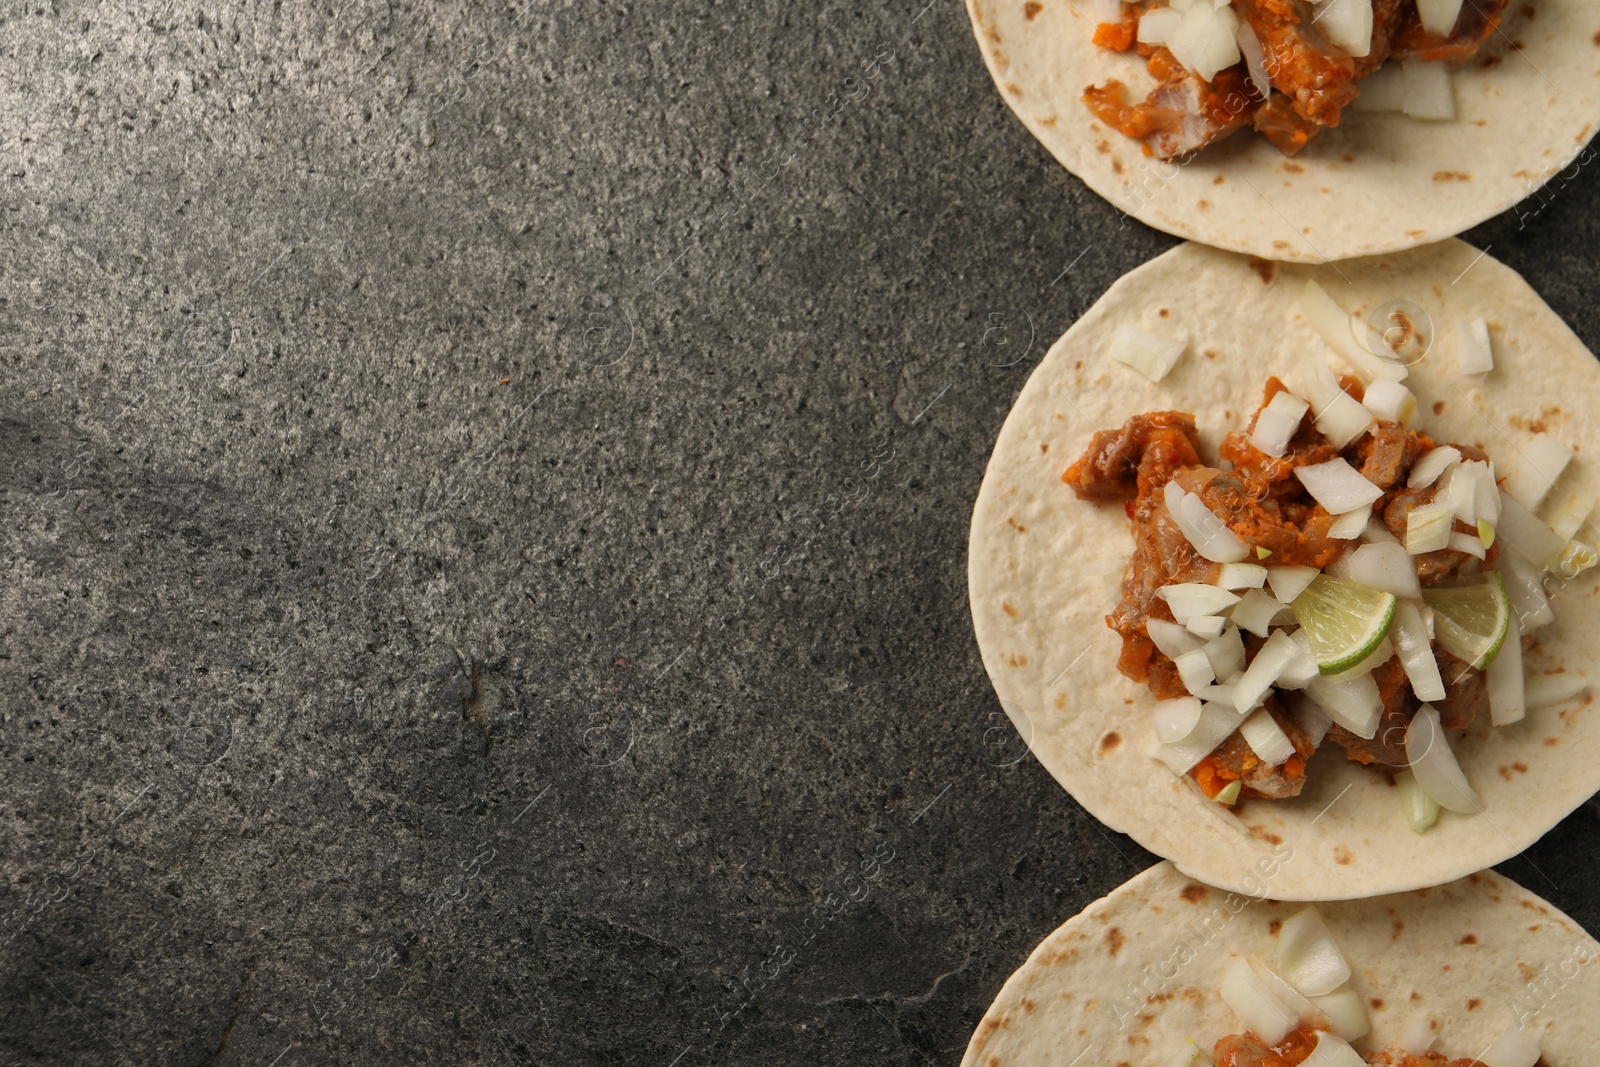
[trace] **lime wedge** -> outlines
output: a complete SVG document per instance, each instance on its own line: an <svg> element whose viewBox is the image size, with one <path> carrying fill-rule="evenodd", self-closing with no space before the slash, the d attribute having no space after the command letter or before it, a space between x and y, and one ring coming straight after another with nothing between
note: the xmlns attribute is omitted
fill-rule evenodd
<svg viewBox="0 0 1600 1067"><path fill-rule="evenodd" d="M1503 580L1497 572L1485 572L1470 578L1436 584L1423 588L1423 599L1435 611L1435 638L1449 653L1479 669L1486 669L1498 654L1509 631L1510 607Z"/></svg>
<svg viewBox="0 0 1600 1067"><path fill-rule="evenodd" d="M1371 654L1388 633L1396 613L1397 599L1393 594L1343 579L1319 574L1291 604L1295 617L1309 641L1321 675L1334 675L1350 669Z"/></svg>

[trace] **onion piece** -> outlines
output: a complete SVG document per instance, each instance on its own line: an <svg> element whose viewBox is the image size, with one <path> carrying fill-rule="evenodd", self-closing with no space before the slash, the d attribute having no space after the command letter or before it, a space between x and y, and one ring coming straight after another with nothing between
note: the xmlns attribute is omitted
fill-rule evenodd
<svg viewBox="0 0 1600 1067"><path fill-rule="evenodd" d="M1558 562L1567 544L1545 523L1514 499L1502 493L1499 497L1500 509L1500 521L1496 526L1497 536L1508 547L1539 568L1547 568Z"/></svg>
<svg viewBox="0 0 1600 1067"><path fill-rule="evenodd" d="M1205 640L1213 639L1221 635L1227 624L1227 620L1217 615L1191 617L1185 625L1187 631L1198 638Z"/></svg>
<svg viewBox="0 0 1600 1067"><path fill-rule="evenodd" d="M1564 577L1570 578L1600 563L1600 554L1583 542L1574 540L1567 543L1552 568L1555 572Z"/></svg>
<svg viewBox="0 0 1600 1067"><path fill-rule="evenodd" d="M1499 556L1495 568L1503 579L1511 608L1524 632L1530 632L1554 621L1555 615L1543 587L1543 572L1515 552L1505 552Z"/></svg>
<svg viewBox="0 0 1600 1067"><path fill-rule="evenodd" d="M1369 523L1361 539L1367 543L1386 543L1401 544L1400 540L1390 531L1382 521L1375 519Z"/></svg>
<svg viewBox="0 0 1600 1067"><path fill-rule="evenodd" d="M1549 510L1547 521L1557 536L1569 541L1575 537L1587 521L1597 503L1595 495L1578 488L1566 494L1555 507Z"/></svg>
<svg viewBox="0 0 1600 1067"><path fill-rule="evenodd" d="M1258 589L1251 589L1246 592L1230 614L1231 620L1239 627L1263 638L1269 635L1272 622L1285 605Z"/></svg>
<svg viewBox="0 0 1600 1067"><path fill-rule="evenodd" d="M1454 514L1448 506L1441 504L1434 504L1413 508L1407 515L1407 526L1404 549L1411 555L1418 555L1448 547L1450 535L1453 531Z"/></svg>
<svg viewBox="0 0 1600 1067"><path fill-rule="evenodd" d="M1214 563L1243 562L1250 554L1249 549L1204 503L1198 495L1186 492L1174 480L1167 483L1163 490L1163 499L1184 536L1201 556Z"/></svg>
<svg viewBox="0 0 1600 1067"><path fill-rule="evenodd" d="M1214 703L1203 703L1199 719L1189 734L1179 742L1161 745L1157 756L1175 775L1182 777L1237 729L1240 718L1231 706Z"/></svg>
<svg viewBox="0 0 1600 1067"><path fill-rule="evenodd" d="M1245 19L1239 19L1235 31L1235 42L1245 62L1250 79L1260 96L1264 99L1269 98L1272 88L1271 81L1266 69L1264 51L1258 37Z"/></svg>
<svg viewBox="0 0 1600 1067"><path fill-rule="evenodd" d="M1201 583L1177 583L1157 588L1156 595L1167 602L1177 622L1185 623L1194 616L1214 615L1238 603L1240 599L1237 595L1209 584Z"/></svg>
<svg viewBox="0 0 1600 1067"><path fill-rule="evenodd" d="M1358 509L1338 516L1329 526L1329 536L1334 539L1345 540L1354 540L1364 534L1371 520L1373 504L1367 504Z"/></svg>
<svg viewBox="0 0 1600 1067"><path fill-rule="evenodd" d="M1183 15L1167 46L1181 65L1208 83L1212 81L1218 72L1240 62L1241 55L1234 36L1239 21L1230 6L1218 9L1207 3L1194 3Z"/></svg>
<svg viewBox="0 0 1600 1067"><path fill-rule="evenodd" d="M1295 754L1295 747L1287 735L1264 707L1248 717L1240 727L1240 734L1250 748L1263 763L1271 767L1278 767ZM1243 701L1236 695L1234 702L1236 707Z"/></svg>
<svg viewBox="0 0 1600 1067"><path fill-rule="evenodd" d="M1466 463L1448 469L1439 481L1433 503L1448 507L1456 519L1474 526L1477 520L1476 497L1476 479Z"/></svg>
<svg viewBox="0 0 1600 1067"><path fill-rule="evenodd" d="M1252 970L1274 998L1284 1005L1297 1019L1300 1025L1326 1029L1331 1022L1326 1013L1311 1000L1300 993L1261 959L1253 956L1248 958Z"/></svg>
<svg viewBox="0 0 1600 1067"><path fill-rule="evenodd" d="M1314 280L1308 280L1302 291L1300 301L1301 310L1312 329L1366 382L1384 378L1400 381L1407 377L1408 370L1397 362L1383 359L1369 351L1357 341L1356 318L1346 311ZM1313 407L1317 407L1316 397L1311 397ZM1365 324L1361 323L1361 333L1366 334Z"/></svg>
<svg viewBox="0 0 1600 1067"><path fill-rule="evenodd" d="M1300 728L1306 733L1314 747L1321 744L1333 723L1312 700L1302 695L1295 698L1291 712Z"/></svg>
<svg viewBox="0 0 1600 1067"><path fill-rule="evenodd" d="M1308 639L1302 631L1296 630L1288 635L1296 649L1296 657L1281 671L1275 684L1280 688L1288 690L1297 690L1304 689L1321 676L1320 670ZM1326 718L1319 708L1316 714Z"/></svg>
<svg viewBox="0 0 1600 1067"><path fill-rule="evenodd" d="M1259 564L1249 563L1227 563L1222 566L1215 584L1223 589L1234 590L1254 588L1258 589L1264 586L1268 577L1267 568Z"/></svg>
<svg viewBox="0 0 1600 1067"><path fill-rule="evenodd" d="M1455 329L1458 348L1458 373L1463 375L1485 373L1493 370L1494 364L1493 346L1486 321L1481 318L1469 320L1459 316L1455 319Z"/></svg>
<svg viewBox="0 0 1600 1067"><path fill-rule="evenodd" d="M1452 34L1464 0L1417 0L1417 9L1420 23L1427 33L1434 36L1447 37Z"/></svg>
<svg viewBox="0 0 1600 1067"><path fill-rule="evenodd" d="M1497 525L1500 518L1500 494L1492 462L1478 461L1462 465L1471 472L1476 484L1475 509L1478 519Z"/></svg>
<svg viewBox="0 0 1600 1067"><path fill-rule="evenodd" d="M1370 1030L1370 1022L1365 1003L1358 992L1346 984L1333 993L1311 998L1313 1006L1327 1016L1333 1033L1346 1041L1354 1041L1366 1035Z"/></svg>
<svg viewBox="0 0 1600 1067"><path fill-rule="evenodd" d="M1566 672L1552 674L1540 674L1526 678L1524 685L1524 702L1527 710L1534 710L1567 702L1588 690L1588 681L1583 676Z"/></svg>
<svg viewBox="0 0 1600 1067"><path fill-rule="evenodd" d="M1174 660L1182 683L1191 694L1198 694L1204 687L1213 683L1217 678L1203 649L1182 654Z"/></svg>
<svg viewBox="0 0 1600 1067"><path fill-rule="evenodd" d="M1410 769L1395 774L1395 783L1398 787L1402 808L1409 826L1414 833L1423 833L1436 823L1441 809L1437 802L1422 790Z"/></svg>
<svg viewBox="0 0 1600 1067"><path fill-rule="evenodd" d="M1503 490L1531 510L1537 509L1572 460L1574 453L1570 446L1548 434L1542 434L1535 437L1522 451L1505 475Z"/></svg>
<svg viewBox="0 0 1600 1067"><path fill-rule="evenodd" d="M1501 648L1485 670L1485 680L1490 705L1492 726L1499 727L1521 721L1526 713L1520 630L1517 619L1513 613Z"/></svg>
<svg viewBox="0 0 1600 1067"><path fill-rule="evenodd" d="M1310 403L1316 427L1329 441L1334 448L1341 450L1377 424L1371 413L1350 395L1344 392L1326 361L1323 346L1317 346L1307 352L1306 359L1310 380L1305 397Z"/></svg>
<svg viewBox="0 0 1600 1067"><path fill-rule="evenodd" d="M1521 1030L1508 1030L1487 1050L1476 1058L1485 1067L1535 1067L1542 1055L1538 1041Z"/></svg>
<svg viewBox="0 0 1600 1067"><path fill-rule="evenodd" d="M1230 626L1217 638L1204 645L1204 650L1211 663L1216 677L1223 679L1230 678L1245 668L1246 656L1242 638L1237 627Z"/></svg>
<svg viewBox="0 0 1600 1067"><path fill-rule="evenodd" d="M1157 7L1144 12L1139 19L1137 37L1138 42L1151 45L1166 45L1176 32L1182 20L1182 12L1172 8Z"/></svg>
<svg viewBox="0 0 1600 1067"><path fill-rule="evenodd" d="M1452 446L1446 445L1433 448L1419 457L1412 467L1407 480L1407 488L1424 488L1433 484L1449 468L1461 462L1462 456L1459 450Z"/></svg>
<svg viewBox="0 0 1600 1067"><path fill-rule="evenodd" d="M1114 334L1109 347L1111 357L1132 368L1152 382L1159 382L1168 374L1187 348L1186 342L1124 323Z"/></svg>
<svg viewBox="0 0 1600 1067"><path fill-rule="evenodd" d="M1442 807L1462 814L1470 814L1482 811L1482 802L1465 777L1452 751L1436 710L1426 702L1415 713L1406 731L1405 744L1408 761L1420 787Z"/></svg>
<svg viewBox="0 0 1600 1067"><path fill-rule="evenodd" d="M1240 714L1245 714L1260 703L1283 672L1299 658L1300 648L1284 630L1274 631L1255 656L1235 687L1234 705ZM1244 738L1264 761L1269 757L1258 748L1248 731ZM1257 725L1254 729L1256 734L1264 739L1267 734L1266 727ZM1282 735L1274 723L1272 728Z"/></svg>
<svg viewBox="0 0 1600 1067"><path fill-rule="evenodd" d="M1308 402L1284 390L1276 394L1257 415L1254 428L1248 438L1250 444L1265 454L1275 458L1282 457L1310 407Z"/></svg>
<svg viewBox="0 0 1600 1067"><path fill-rule="evenodd" d="M1350 580L1369 587L1392 593L1399 598L1421 599L1422 591L1411 556L1404 548L1396 544L1364 544L1350 553L1349 568Z"/></svg>
<svg viewBox="0 0 1600 1067"><path fill-rule="evenodd" d="M1338 679L1320 676L1309 684L1306 692L1332 720L1363 739L1370 740L1375 736L1382 708L1382 702L1376 683L1368 672L1355 677Z"/></svg>
<svg viewBox="0 0 1600 1067"><path fill-rule="evenodd" d="M1201 701L1193 697L1187 697L1160 701L1156 703L1152 716L1158 739L1163 744L1174 744L1190 736L1199 722L1202 711Z"/></svg>
<svg viewBox="0 0 1600 1067"><path fill-rule="evenodd" d="M1295 467L1294 474L1310 495L1332 515L1341 515L1371 504L1384 494L1381 488L1363 476L1341 456L1323 463Z"/></svg>
<svg viewBox="0 0 1600 1067"><path fill-rule="evenodd" d="M1235 957L1224 971L1220 992L1223 1000L1254 1035L1270 1046L1279 1043L1298 1022L1293 1012L1272 993L1270 986L1257 975L1247 960L1242 957Z"/></svg>
<svg viewBox="0 0 1600 1067"><path fill-rule="evenodd" d="M1320 572L1316 568L1299 565L1276 565L1267 567L1267 580L1274 596L1283 603L1290 603L1304 591Z"/></svg>
<svg viewBox="0 0 1600 1067"><path fill-rule="evenodd" d="M1408 1020L1398 1043L1399 1047L1409 1054L1415 1056L1420 1056L1429 1051L1435 1038L1432 1020L1427 1015L1415 1015Z"/></svg>
<svg viewBox="0 0 1600 1067"><path fill-rule="evenodd" d="M1428 120L1453 120L1456 115L1453 87L1449 69L1442 63L1406 59L1401 62L1405 94L1404 113L1413 118Z"/></svg>
<svg viewBox="0 0 1600 1067"><path fill-rule="evenodd" d="M1366 1067L1366 1061L1343 1039L1327 1031L1318 1031L1316 1047L1301 1063L1301 1067Z"/></svg>
<svg viewBox="0 0 1600 1067"><path fill-rule="evenodd" d="M1350 979L1350 967L1316 908L1308 906L1283 922L1278 935L1278 952L1283 974L1294 988L1307 997L1322 996L1332 993Z"/></svg>
<svg viewBox="0 0 1600 1067"><path fill-rule="evenodd" d="M1425 702L1445 699L1446 692L1429 637L1415 601L1401 599L1397 605L1396 614L1390 633L1416 698Z"/></svg>
<svg viewBox="0 0 1600 1067"><path fill-rule="evenodd" d="M1449 539L1448 548L1482 560L1486 560L1487 550L1480 535L1457 532L1453 532Z"/></svg>
<svg viewBox="0 0 1600 1067"><path fill-rule="evenodd" d="M1362 403L1377 419L1403 425L1409 423L1414 416L1417 408L1417 402L1413 393L1398 381L1387 379L1376 379L1367 387Z"/></svg>
<svg viewBox="0 0 1600 1067"><path fill-rule="evenodd" d="M1374 27L1374 13L1372 0L1318 0L1317 13L1314 20L1331 41L1352 57L1362 58L1370 54Z"/></svg>
<svg viewBox="0 0 1600 1067"><path fill-rule="evenodd" d="M1146 622L1147 633L1157 648L1165 655L1174 660L1181 654L1201 648L1205 644L1202 640L1188 632L1184 627L1176 623L1151 617Z"/></svg>

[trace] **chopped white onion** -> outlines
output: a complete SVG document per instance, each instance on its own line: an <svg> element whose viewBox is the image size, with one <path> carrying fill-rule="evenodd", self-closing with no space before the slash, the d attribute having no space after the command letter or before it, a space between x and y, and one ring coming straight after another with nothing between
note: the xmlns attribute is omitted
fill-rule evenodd
<svg viewBox="0 0 1600 1067"><path fill-rule="evenodd" d="M1405 93L1404 112L1412 118L1428 120L1452 120L1456 114L1452 81L1448 67L1443 63L1406 59L1401 62Z"/></svg>
<svg viewBox="0 0 1600 1067"><path fill-rule="evenodd" d="M1424 488L1432 485L1448 469L1461 462L1462 456L1459 450L1452 446L1446 445L1433 448L1420 456L1412 467L1407 480L1407 487L1412 488Z"/></svg>
<svg viewBox="0 0 1600 1067"><path fill-rule="evenodd" d="M1313 746L1320 746L1328 731L1332 727L1332 722L1313 701L1301 694L1295 698L1291 711L1298 725L1308 736Z"/></svg>
<svg viewBox="0 0 1600 1067"><path fill-rule="evenodd" d="M1367 382L1385 378L1399 381L1407 378L1408 370L1396 361L1383 359L1369 351L1357 339L1357 325L1362 335L1366 334L1366 325L1344 310L1315 280L1308 280L1302 291L1300 302L1301 309L1312 329L1355 371ZM1310 397L1314 408L1319 406L1316 397Z"/></svg>
<svg viewBox="0 0 1600 1067"><path fill-rule="evenodd" d="M1364 57L1370 54L1374 27L1374 13L1372 0L1317 0L1317 13L1314 19L1329 39L1352 57Z"/></svg>
<svg viewBox="0 0 1600 1067"><path fill-rule="evenodd" d="M1187 690L1192 694L1198 694L1202 689L1215 681L1215 674L1203 649L1185 653L1174 660L1182 682Z"/></svg>
<svg viewBox="0 0 1600 1067"><path fill-rule="evenodd" d="M1295 1014L1273 994L1269 985L1258 976L1245 958L1236 956L1224 971L1220 992L1223 1000L1255 1036L1269 1045L1278 1044L1298 1022Z"/></svg>
<svg viewBox="0 0 1600 1067"><path fill-rule="evenodd" d="M1304 689L1321 676L1319 667L1308 639L1301 630L1296 630L1288 634L1296 649L1296 657L1280 672L1276 684L1279 688L1290 690Z"/></svg>
<svg viewBox="0 0 1600 1067"><path fill-rule="evenodd" d="M1285 605L1258 589L1251 589L1246 592L1230 614L1231 620L1239 627L1261 637L1267 637L1273 620Z"/></svg>
<svg viewBox="0 0 1600 1067"><path fill-rule="evenodd" d="M1300 648L1284 630L1274 631L1258 652L1235 687L1234 706L1242 715L1257 706L1271 689L1281 674L1299 658ZM1262 759L1267 759L1247 733L1246 740ZM1265 732L1266 727L1258 726L1256 732Z"/></svg>
<svg viewBox="0 0 1600 1067"><path fill-rule="evenodd" d="M1332 515L1341 515L1373 503L1383 495L1383 490L1360 473L1340 456L1323 463L1297 467L1294 472L1309 494Z"/></svg>
<svg viewBox="0 0 1600 1067"><path fill-rule="evenodd" d="M1572 540L1565 545L1552 569L1561 576L1570 578L1600 563L1600 554L1583 542Z"/></svg>
<svg viewBox="0 0 1600 1067"><path fill-rule="evenodd" d="M1386 543L1401 544L1400 539L1393 534L1381 520L1375 519L1369 523L1361 539L1367 543Z"/></svg>
<svg viewBox="0 0 1600 1067"><path fill-rule="evenodd" d="M1524 680L1524 702L1527 709L1532 710L1557 705L1572 699L1586 691L1588 687L1587 679L1574 673L1560 672L1561 673L1532 675Z"/></svg>
<svg viewBox="0 0 1600 1067"><path fill-rule="evenodd" d="M1457 532L1453 532L1450 536L1448 548L1474 557L1480 560L1486 559L1487 551L1480 535Z"/></svg>
<svg viewBox="0 0 1600 1067"><path fill-rule="evenodd" d="M1554 621L1555 615L1543 587L1543 571L1514 552L1504 552L1497 558L1496 569L1504 582L1511 608L1524 632L1531 632Z"/></svg>
<svg viewBox="0 0 1600 1067"><path fill-rule="evenodd" d="M1273 997L1286 1007L1302 1025L1317 1028L1328 1028L1330 1021L1325 1012L1310 999L1300 993L1263 961L1256 957L1249 957L1249 963L1253 971Z"/></svg>
<svg viewBox="0 0 1600 1067"><path fill-rule="evenodd" d="M1496 526L1497 536L1508 547L1539 568L1547 568L1558 562L1567 544L1546 524L1513 498L1500 493L1500 521Z"/></svg>
<svg viewBox="0 0 1600 1067"><path fill-rule="evenodd" d="M1152 45L1166 45L1179 28L1183 17L1181 11L1173 8L1156 7L1145 12L1139 17L1137 40L1141 43Z"/></svg>
<svg viewBox="0 0 1600 1067"><path fill-rule="evenodd" d="M1351 678L1338 679L1322 676L1312 681L1307 688L1307 693L1334 722L1362 738L1369 740L1375 736L1382 709L1382 702L1376 683L1368 672Z"/></svg>
<svg viewBox="0 0 1600 1067"><path fill-rule="evenodd" d="M1258 413L1254 428L1248 438L1250 443L1260 451L1275 458L1282 457L1310 406L1308 402L1286 391L1282 391L1274 395L1265 408Z"/></svg>
<svg viewBox="0 0 1600 1067"><path fill-rule="evenodd" d="M1205 505L1198 495L1186 492L1174 480L1168 482L1163 490L1164 501L1185 537L1200 555L1210 561L1222 563L1244 561L1250 554L1249 548L1218 518Z"/></svg>
<svg viewBox="0 0 1600 1067"><path fill-rule="evenodd" d="M1560 500L1547 514L1547 522L1558 536L1569 541L1575 537L1586 522L1596 506L1596 496L1582 489L1576 489L1565 494Z"/></svg>
<svg viewBox="0 0 1600 1067"><path fill-rule="evenodd" d="M1500 494L1493 462L1476 461L1462 464L1472 475L1476 484L1475 501L1475 512L1477 519L1494 524L1499 523L1500 513Z"/></svg>
<svg viewBox="0 0 1600 1067"><path fill-rule="evenodd" d="M1316 1047L1301 1063L1301 1067L1366 1067L1366 1061L1343 1039L1327 1031L1318 1031Z"/></svg>
<svg viewBox="0 0 1600 1067"><path fill-rule="evenodd" d="M1453 531L1454 512L1445 504L1433 504L1414 508L1407 515L1407 526L1405 542L1405 550L1412 555L1418 555L1448 547L1450 535Z"/></svg>
<svg viewBox="0 0 1600 1067"><path fill-rule="evenodd" d="M1275 597L1285 603L1290 603L1306 589L1319 572L1316 568L1298 565L1276 565L1267 567L1267 580Z"/></svg>
<svg viewBox="0 0 1600 1067"><path fill-rule="evenodd" d="M1218 72L1240 62L1241 55L1234 36L1239 21L1230 7L1216 8L1209 4L1195 3L1183 15L1167 46L1181 65L1208 83L1212 81Z"/></svg>
<svg viewBox="0 0 1600 1067"><path fill-rule="evenodd" d="M1401 599L1397 604L1396 615L1389 634L1395 645L1414 693L1419 700L1426 701L1444 700L1446 692L1429 637L1417 606L1413 601Z"/></svg>
<svg viewBox="0 0 1600 1067"><path fill-rule="evenodd" d="M1193 697L1157 701L1152 715L1158 739L1162 744L1174 744L1191 735L1200 719L1202 708L1201 701Z"/></svg>
<svg viewBox="0 0 1600 1067"><path fill-rule="evenodd" d="M1159 382L1167 375L1187 348L1186 342L1146 330L1130 324L1124 324L1115 333L1109 346L1112 357L1137 371L1152 382Z"/></svg>
<svg viewBox="0 0 1600 1067"><path fill-rule="evenodd" d="M1265 585L1268 575L1266 567L1259 564L1249 563L1227 563L1222 566L1215 584L1222 588L1232 590L1255 588L1259 589Z"/></svg>
<svg viewBox="0 0 1600 1067"><path fill-rule="evenodd" d="M1277 767L1296 754L1293 743L1264 707L1247 718L1240 728L1241 735L1258 758L1268 766ZM1236 707L1241 701L1237 694L1234 703Z"/></svg>
<svg viewBox="0 0 1600 1067"><path fill-rule="evenodd" d="M1203 648L1212 666L1216 677L1223 679L1231 678L1245 667L1246 657L1244 646L1238 628L1231 626L1225 629L1221 636L1208 642Z"/></svg>
<svg viewBox="0 0 1600 1067"><path fill-rule="evenodd" d="M1147 633L1157 648L1164 654L1174 660L1181 654L1201 648L1204 642L1189 632L1180 624L1150 617L1146 622Z"/></svg>
<svg viewBox="0 0 1600 1067"><path fill-rule="evenodd" d="M1346 1041L1354 1041L1366 1035L1370 1029L1370 1023L1365 1003L1357 991L1347 985L1332 993L1312 998L1311 1003L1328 1017L1332 1032Z"/></svg>
<svg viewBox="0 0 1600 1067"><path fill-rule="evenodd" d="M1188 632L1201 639L1206 640L1213 639L1221 635L1227 624L1226 620L1219 615L1191 617L1184 626Z"/></svg>
<svg viewBox="0 0 1600 1067"><path fill-rule="evenodd" d="M1417 8L1420 22L1424 30L1430 35L1448 37L1453 32L1464 0L1417 0Z"/></svg>
<svg viewBox="0 0 1600 1067"><path fill-rule="evenodd" d="M1458 316L1455 321L1455 327L1458 350L1458 372L1463 375L1490 372L1494 366L1493 346L1486 322L1483 318L1468 320L1464 317Z"/></svg>
<svg viewBox="0 0 1600 1067"><path fill-rule="evenodd" d="M1388 592L1402 598L1421 599L1422 591L1411 556L1404 548L1397 544L1363 544L1350 553L1349 579L1362 585Z"/></svg>
<svg viewBox="0 0 1600 1067"><path fill-rule="evenodd" d="M1203 703L1199 719L1189 734L1179 742L1161 745L1157 755L1175 775L1182 777L1237 729L1240 718L1231 706L1217 703Z"/></svg>
<svg viewBox="0 0 1600 1067"><path fill-rule="evenodd" d="M1542 434L1535 437L1522 451L1505 475L1503 490L1529 509L1537 509L1573 458L1573 448L1551 435Z"/></svg>
<svg viewBox="0 0 1600 1067"><path fill-rule="evenodd" d="M1332 993L1350 979L1351 969L1315 906L1305 908L1283 922L1278 935L1278 953L1282 972L1293 987L1307 997L1323 996Z"/></svg>
<svg viewBox="0 0 1600 1067"><path fill-rule="evenodd" d="M1176 583L1156 589L1156 595L1166 601L1171 609L1177 622L1185 623L1192 617L1217 614L1238 603L1240 598L1236 595L1213 585L1202 583Z"/></svg>
<svg viewBox="0 0 1600 1067"><path fill-rule="evenodd" d="M1526 715L1522 653L1518 620L1513 613L1501 648L1485 670L1485 680L1490 706L1492 726L1499 727L1521 721Z"/></svg>
<svg viewBox="0 0 1600 1067"><path fill-rule="evenodd" d="M1420 1056L1429 1051L1435 1038L1431 1017L1424 1015L1414 1015L1407 1022L1398 1043L1400 1048L1410 1055Z"/></svg>
<svg viewBox="0 0 1600 1067"><path fill-rule="evenodd" d="M1377 424L1369 411L1340 387L1336 378L1326 361L1323 346L1319 345L1307 350L1306 360L1311 379L1305 397L1310 403L1316 427L1329 441L1334 448L1341 450Z"/></svg>
<svg viewBox="0 0 1600 1067"><path fill-rule="evenodd" d="M1535 1067L1542 1055L1538 1041L1521 1030L1508 1030L1490 1048L1476 1058L1485 1067Z"/></svg>
<svg viewBox="0 0 1600 1067"><path fill-rule="evenodd" d="M1367 504L1359 508L1336 517L1329 527L1329 536L1334 539L1353 540L1364 535L1372 517L1373 504Z"/></svg>
<svg viewBox="0 0 1600 1067"><path fill-rule="evenodd" d="M1437 802L1422 790L1411 770L1402 770L1395 775L1395 784L1398 788L1401 805L1409 827L1414 833L1423 834L1436 823L1441 809Z"/></svg>
<svg viewBox="0 0 1600 1067"><path fill-rule="evenodd" d="M1235 31L1235 42L1245 62L1250 79L1260 96L1264 99L1268 98L1272 89L1271 80L1266 68L1264 51L1258 37L1245 19L1239 19Z"/></svg>
<svg viewBox="0 0 1600 1067"><path fill-rule="evenodd" d="M1441 725L1438 713L1431 705L1424 703L1415 713L1407 729L1405 747L1410 767L1420 787L1442 807L1455 812L1469 814L1481 811L1482 803L1462 772Z"/></svg>
<svg viewBox="0 0 1600 1067"><path fill-rule="evenodd" d="M1373 381L1366 389L1362 403L1379 420L1403 424L1409 423L1415 414L1417 406L1416 398L1408 388L1399 382L1389 379L1379 379Z"/></svg>
<svg viewBox="0 0 1600 1067"><path fill-rule="evenodd" d="M1476 497L1476 480L1468 463L1449 468L1439 481L1433 503L1448 507L1456 519L1474 526L1477 520Z"/></svg>

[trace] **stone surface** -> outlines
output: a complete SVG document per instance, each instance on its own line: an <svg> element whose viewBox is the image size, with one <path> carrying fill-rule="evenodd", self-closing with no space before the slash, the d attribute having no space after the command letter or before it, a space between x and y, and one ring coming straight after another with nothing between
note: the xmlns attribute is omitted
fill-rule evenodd
<svg viewBox="0 0 1600 1067"><path fill-rule="evenodd" d="M4 874L0 1062L66 1064L953 1063L997 987L1048 930L1153 860L1088 817L1018 746L984 680L965 604L965 528L992 439L1032 363L1114 278L1172 243L1120 217L1044 156L991 89L959 4L855 5L297 4L13 4L1 31L0 487L5 518L0 613L0 868ZM1592 347L1600 337L1591 297L1599 188L1585 171L1533 217L1503 219L1470 236L1526 274ZM1596 927L1595 815L1581 812L1506 871Z"/></svg>

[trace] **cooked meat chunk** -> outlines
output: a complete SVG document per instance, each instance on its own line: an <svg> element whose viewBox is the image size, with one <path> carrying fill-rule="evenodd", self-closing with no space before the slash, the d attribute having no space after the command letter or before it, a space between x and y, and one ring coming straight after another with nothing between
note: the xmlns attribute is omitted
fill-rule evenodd
<svg viewBox="0 0 1600 1067"><path fill-rule="evenodd" d="M1305 765L1316 748L1310 737L1276 697L1271 695L1265 703L1265 708L1295 746L1295 754L1278 767L1271 766L1260 760L1238 732L1233 733L1215 750L1195 767L1191 774L1207 795L1214 796L1234 780L1242 781L1244 795L1278 799L1300 795L1305 783Z"/></svg>
<svg viewBox="0 0 1600 1067"><path fill-rule="evenodd" d="M1221 71L1210 84L1182 67L1165 48L1156 48L1147 63L1158 84L1141 103L1129 104L1124 84L1114 80L1086 89L1083 99L1098 120L1143 143L1148 153L1163 160L1181 158L1222 140L1248 124L1260 100L1242 67Z"/></svg>
<svg viewBox="0 0 1600 1067"><path fill-rule="evenodd" d="M1174 470L1199 463L1196 426L1193 415L1170 411L1136 415L1118 430L1096 432L1087 453L1064 472L1063 481L1070 485L1080 499L1104 502L1146 495L1164 486Z"/></svg>
<svg viewBox="0 0 1600 1067"><path fill-rule="evenodd" d="M1408 765L1404 742L1407 728L1420 704L1414 697L1401 661L1396 657L1373 669L1372 676L1377 685L1384 706L1374 738L1364 739L1336 724L1329 729L1327 739L1341 745L1350 759L1362 763L1402 768Z"/></svg>
<svg viewBox="0 0 1600 1067"><path fill-rule="evenodd" d="M1362 475L1384 490L1394 487L1409 470L1419 456L1434 447L1432 439L1422 434L1414 433L1397 423L1379 422L1375 431L1365 435L1352 445L1352 465L1356 466Z"/></svg>

